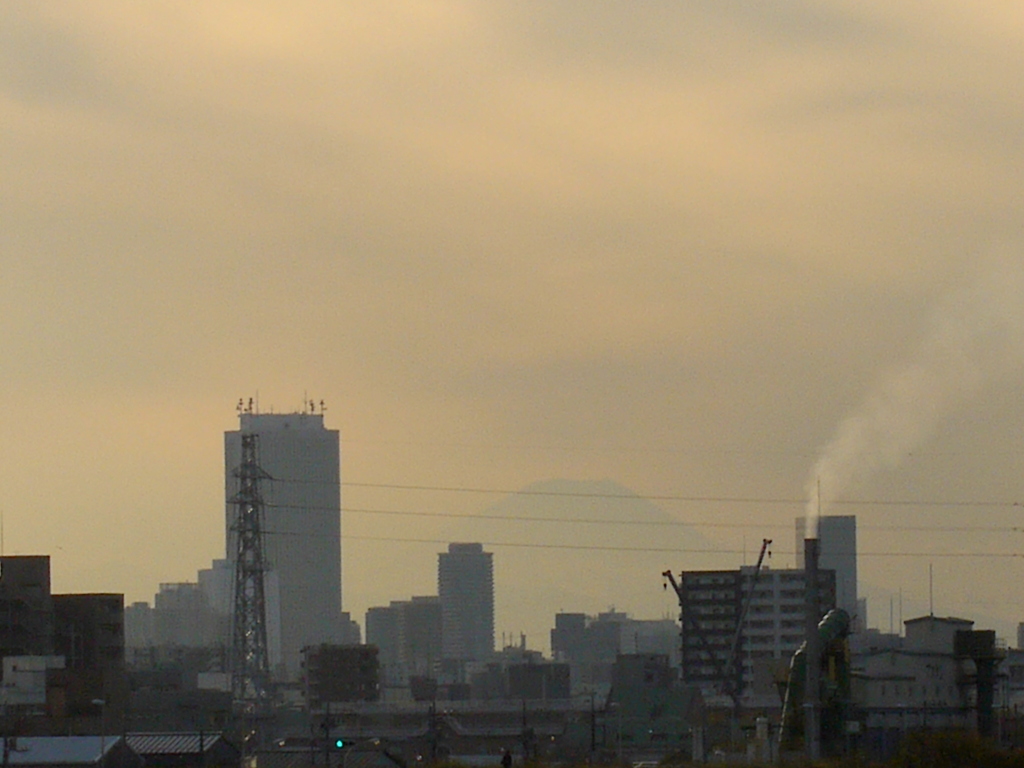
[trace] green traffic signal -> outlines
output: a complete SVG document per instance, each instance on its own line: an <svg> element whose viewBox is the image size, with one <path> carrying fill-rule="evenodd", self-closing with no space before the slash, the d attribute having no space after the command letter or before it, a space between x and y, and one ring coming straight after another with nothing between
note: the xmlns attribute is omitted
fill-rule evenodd
<svg viewBox="0 0 1024 768"><path fill-rule="evenodd" d="M344 740L339 738L335 740L334 744L335 748L339 749L343 748L345 744Z"/></svg>

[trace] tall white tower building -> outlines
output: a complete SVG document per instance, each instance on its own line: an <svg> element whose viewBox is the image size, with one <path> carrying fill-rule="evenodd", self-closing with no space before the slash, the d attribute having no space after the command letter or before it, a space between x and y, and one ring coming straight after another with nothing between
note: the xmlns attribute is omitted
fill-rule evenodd
<svg viewBox="0 0 1024 768"><path fill-rule="evenodd" d="M439 553L438 576L438 593L441 606L441 650L443 659L465 661L485 661L494 653L494 612L493 555L484 551L480 543L450 543L446 553Z"/></svg>
<svg viewBox="0 0 1024 768"><path fill-rule="evenodd" d="M289 680L299 678L302 648L308 645L337 642L344 640L341 609L340 432L324 428L323 413L263 414L242 411L239 430L225 432L225 451L227 554L229 561L236 555L232 526L237 509L230 501L239 488L234 472L241 462L241 434L258 434L259 465L271 478L260 483L264 503L265 558L276 582L267 597L268 636L279 638L282 671Z"/></svg>

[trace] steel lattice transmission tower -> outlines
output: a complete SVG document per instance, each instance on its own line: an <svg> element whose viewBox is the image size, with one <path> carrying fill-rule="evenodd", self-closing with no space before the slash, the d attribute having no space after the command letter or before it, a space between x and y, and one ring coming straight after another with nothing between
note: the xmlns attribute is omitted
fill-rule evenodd
<svg viewBox="0 0 1024 768"><path fill-rule="evenodd" d="M259 482L271 477L258 466L258 434L242 434L241 439L241 464L232 472L238 480L238 491L231 501L237 509L232 529L235 539L235 572L233 596L231 677L234 700L246 713L256 718L265 713L270 704L270 671L267 636L265 588L266 562L264 556L263 525L263 504Z"/></svg>

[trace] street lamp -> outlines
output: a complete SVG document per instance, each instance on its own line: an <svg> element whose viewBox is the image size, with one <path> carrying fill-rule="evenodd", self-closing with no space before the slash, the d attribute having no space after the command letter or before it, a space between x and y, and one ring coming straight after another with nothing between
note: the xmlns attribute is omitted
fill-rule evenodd
<svg viewBox="0 0 1024 768"><path fill-rule="evenodd" d="M197 730L198 736L198 757L201 768L205 768L206 763L204 731L205 719L205 711L199 702L192 703L183 703L178 706L183 710L189 712L190 720L193 727Z"/></svg>
<svg viewBox="0 0 1024 768"><path fill-rule="evenodd" d="M622 709L619 702L606 703L606 714L609 710L615 713L616 717L616 758L620 763L622 759Z"/></svg>
<svg viewBox="0 0 1024 768"><path fill-rule="evenodd" d="M100 764L101 768L105 762L105 712L106 700L104 699L98 698L91 701L92 704L100 707L100 731L101 741Z"/></svg>

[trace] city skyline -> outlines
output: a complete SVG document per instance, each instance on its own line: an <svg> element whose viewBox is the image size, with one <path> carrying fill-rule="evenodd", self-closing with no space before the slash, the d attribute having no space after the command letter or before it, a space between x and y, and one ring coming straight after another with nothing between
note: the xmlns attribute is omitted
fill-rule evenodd
<svg viewBox="0 0 1024 768"><path fill-rule="evenodd" d="M859 578L874 624L887 629L890 599L905 617L927 613L930 573L938 615L969 615L1009 639L1024 612L1018 593L1024 442L1024 135L1024 35L1016 9L1000 3L914 5L904 0L770 3L523 4L489 0L406 0L397 6L220 2L170 10L120 0L6 5L0 10L0 265L0 307L0 506L5 554L53 554L53 586L60 591L125 592L127 601L152 598L161 583L186 582L223 555L223 443L238 398L260 397L262 411L291 412L322 401L344 444L344 608L352 613L431 590L437 553L452 541L480 541L495 557L495 628L543 646L548 618L560 609L597 613L614 605L650 619L675 611L661 589L660 572L750 563L763 537L776 541L771 565L792 564L793 518L807 513L818 480L825 513L858 516Z"/></svg>

